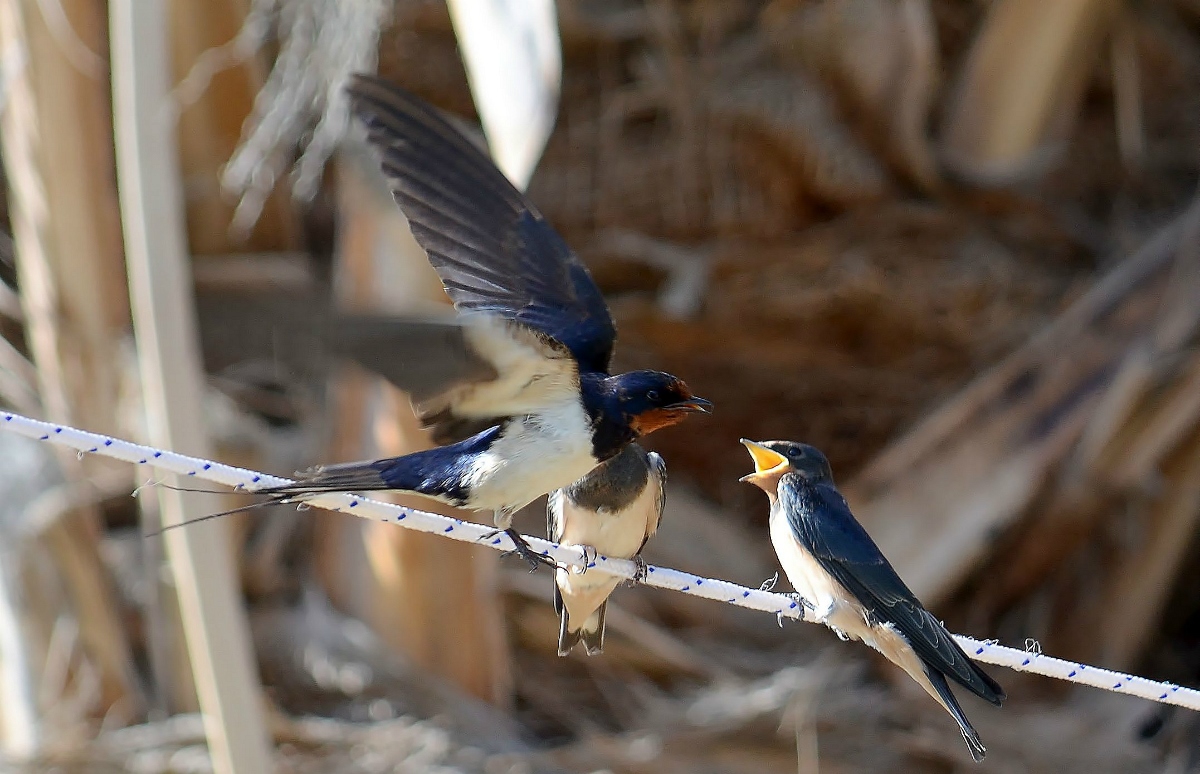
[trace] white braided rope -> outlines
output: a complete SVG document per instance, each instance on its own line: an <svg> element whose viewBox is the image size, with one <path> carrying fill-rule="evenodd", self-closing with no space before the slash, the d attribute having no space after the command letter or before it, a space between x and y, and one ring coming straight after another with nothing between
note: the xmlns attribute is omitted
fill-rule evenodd
<svg viewBox="0 0 1200 774"><path fill-rule="evenodd" d="M28 437L153 468L215 482L246 491L291 482L285 479L137 444L4 412L0 424L9 430ZM1045 656L1033 649L1020 650L955 634L959 643L975 660L1200 711L1200 691L1109 670ZM312 497L305 502L320 507L459 540L506 550L512 548L509 539L491 527L346 494L330 494ZM649 566L645 584L804 621L807 612L789 596L746 587L717 579L705 578L671 569ZM579 566L588 561L587 567L631 579L636 568L632 561L601 556L585 557L580 548L563 546L535 537L526 537L533 549L563 564Z"/></svg>

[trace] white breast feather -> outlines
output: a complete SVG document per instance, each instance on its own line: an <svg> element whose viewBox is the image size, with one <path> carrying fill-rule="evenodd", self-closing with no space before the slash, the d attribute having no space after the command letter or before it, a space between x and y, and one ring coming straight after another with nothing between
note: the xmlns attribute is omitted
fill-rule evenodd
<svg viewBox="0 0 1200 774"><path fill-rule="evenodd" d="M854 639L863 640L870 638L871 634L864 608L844 587L823 568L814 556L804 548L794 536L786 516L778 509L773 508L770 523L771 540L785 573L796 592L815 607L818 615L827 625Z"/></svg>
<svg viewBox="0 0 1200 774"><path fill-rule="evenodd" d="M648 485L638 497L624 509L617 511L603 510L600 515L581 508L561 497L556 516L560 520L559 543L592 546L601 554L617 558L631 558L636 554L647 536L652 533L658 519L659 484L656 477L651 477Z"/></svg>
<svg viewBox="0 0 1200 774"><path fill-rule="evenodd" d="M544 409L538 414L528 415L511 421L490 449L478 457L469 474L467 483L472 493L469 507L490 510L514 510L527 504L541 495L571 484L591 471L598 463L593 454L590 425L576 393L568 400Z"/></svg>
<svg viewBox="0 0 1200 774"><path fill-rule="evenodd" d="M657 524L660 487L657 477L652 476L648 485L638 497L624 509L599 515L573 504L559 494L552 505L559 542L565 545L587 545L595 548L598 554L616 558L628 559L636 555L647 535L652 534ZM561 569L556 572L556 581L571 619L581 625L612 592L621 580L615 576L597 572L575 572Z"/></svg>

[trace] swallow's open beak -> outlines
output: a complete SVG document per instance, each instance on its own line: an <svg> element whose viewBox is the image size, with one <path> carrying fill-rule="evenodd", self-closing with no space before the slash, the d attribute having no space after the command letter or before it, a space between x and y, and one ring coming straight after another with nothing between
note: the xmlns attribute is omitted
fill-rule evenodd
<svg viewBox="0 0 1200 774"><path fill-rule="evenodd" d="M713 405L710 401L697 397L693 397L683 401L677 402L664 407L666 410L675 411L710 413L712 412Z"/></svg>
<svg viewBox="0 0 1200 774"><path fill-rule="evenodd" d="M788 468L790 464L787 458L762 444L743 438L739 441L746 447L753 459L755 466L755 472L742 477L740 481L761 485L778 479Z"/></svg>

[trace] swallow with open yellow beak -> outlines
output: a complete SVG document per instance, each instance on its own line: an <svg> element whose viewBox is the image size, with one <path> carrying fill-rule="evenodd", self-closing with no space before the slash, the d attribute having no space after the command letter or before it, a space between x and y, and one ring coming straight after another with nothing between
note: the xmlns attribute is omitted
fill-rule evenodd
<svg viewBox="0 0 1200 774"><path fill-rule="evenodd" d="M802 443L783 441L754 442L742 439L754 460L755 472L740 479L764 489L771 502L770 531L772 543L790 583L818 619L842 638L863 641L901 668L955 719L975 761L982 761L987 751L949 688L947 677L997 707L1006 696L1002 688L964 653L944 626L922 606L853 515L834 483L828 459L817 449Z"/></svg>

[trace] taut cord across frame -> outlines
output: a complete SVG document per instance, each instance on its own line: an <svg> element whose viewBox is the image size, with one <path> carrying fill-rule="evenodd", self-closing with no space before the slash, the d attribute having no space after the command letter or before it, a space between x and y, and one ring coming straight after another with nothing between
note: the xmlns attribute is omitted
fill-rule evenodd
<svg viewBox="0 0 1200 774"><path fill-rule="evenodd" d="M158 449L6 412L0 414L0 427L23 436L75 449L82 454L95 454L228 486L250 494L259 488L291 483L286 479ZM1017 649L960 635L954 636L966 652L978 661L1200 711L1200 691L1184 687L1043 655L1036 649ZM305 499L305 503L448 538L509 551L512 542L489 526L346 494L328 494ZM644 584L800 620L807 620L805 608L789 596L660 567L648 566ZM587 571L600 571L632 580L636 570L634 561L588 555L578 548L527 536L531 548L563 565L581 566L586 562Z"/></svg>

